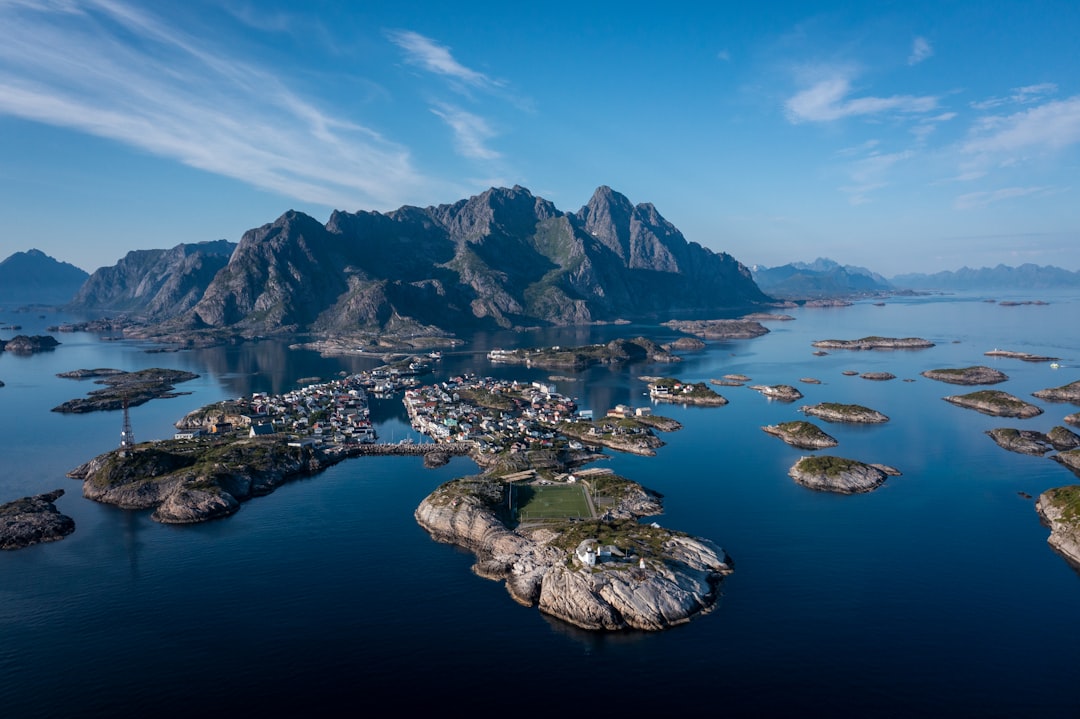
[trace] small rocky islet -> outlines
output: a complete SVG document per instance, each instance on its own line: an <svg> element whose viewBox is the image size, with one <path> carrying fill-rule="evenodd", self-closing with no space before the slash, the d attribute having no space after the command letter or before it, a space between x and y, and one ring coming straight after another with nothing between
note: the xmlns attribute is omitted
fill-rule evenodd
<svg viewBox="0 0 1080 719"><path fill-rule="evenodd" d="M50 335L18 335L9 340L0 339L0 352L6 351L18 354L29 354L50 351L61 345L55 338Z"/></svg>
<svg viewBox="0 0 1080 719"><path fill-rule="evenodd" d="M804 406L800 408L802 412L829 422L840 423L869 424L876 424L888 422L890 418L882 413L864 406L856 404L849 404L825 402L815 405Z"/></svg>
<svg viewBox="0 0 1080 719"><path fill-rule="evenodd" d="M1008 393L998 390L980 390L975 392L963 395L945 396L944 400L955 405L975 410L987 415L1020 418L1029 418L1043 414L1042 409Z"/></svg>
<svg viewBox="0 0 1080 719"><path fill-rule="evenodd" d="M1036 455L1043 455L1052 450L1065 451L1080 447L1080 436L1062 426L1056 426L1047 433L1037 431L1011 428L994 428L986 432L998 445L1007 450L1023 454Z"/></svg>
<svg viewBox="0 0 1080 719"><path fill-rule="evenodd" d="M961 385L976 385L995 384L1009 380L1008 376L999 370L983 366L972 366L963 368L943 368L927 370L921 373L923 377L947 383Z"/></svg>
<svg viewBox="0 0 1080 719"><path fill-rule="evenodd" d="M1067 402L1075 404L1080 404L1080 380L1065 385L1054 388L1048 388L1031 393L1036 397L1047 401L1061 402Z"/></svg>
<svg viewBox="0 0 1080 719"><path fill-rule="evenodd" d="M924 339L915 337L903 338L894 338L875 336L869 336L858 339L850 340L829 339L812 342L812 346L822 349L874 350L921 349L933 347L934 343Z"/></svg>
<svg viewBox="0 0 1080 719"><path fill-rule="evenodd" d="M58 376L75 379L98 377L94 382L105 386L101 389L90 391L87 397L69 400L51 410L61 413L82 413L123 409L124 405L135 407L157 398L175 397L184 394L175 391L174 384L198 378L197 374L181 370L152 368L128 372L114 369L101 368L91 370L83 369L62 373Z"/></svg>
<svg viewBox="0 0 1080 719"><path fill-rule="evenodd" d="M776 385L753 385L748 388L757 391L767 398L785 402L791 402L803 398L803 394L796 387L786 384L780 384Z"/></svg>
<svg viewBox="0 0 1080 719"><path fill-rule="evenodd" d="M0 549L7 550L21 549L38 543L58 541L75 531L75 523L72 518L59 512L54 502L65 493L63 489L58 489L51 492L19 499L0 505Z"/></svg>
<svg viewBox="0 0 1080 719"><path fill-rule="evenodd" d="M789 445L804 449L822 449L837 446L838 442L835 438L828 434L812 423L804 420L798 420L762 427L763 431L779 438Z"/></svg>
<svg viewBox="0 0 1080 719"><path fill-rule="evenodd" d="M900 476L900 471L890 466L879 464L868 464L854 459L825 455L814 455L800 458L789 470L789 476L798 483L812 489L847 494L853 494L870 492L881 486L889 476Z"/></svg>

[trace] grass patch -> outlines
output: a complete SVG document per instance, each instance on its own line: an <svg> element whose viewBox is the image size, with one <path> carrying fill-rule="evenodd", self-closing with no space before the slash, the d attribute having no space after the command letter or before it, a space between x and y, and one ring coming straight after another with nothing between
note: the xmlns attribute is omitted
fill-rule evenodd
<svg viewBox="0 0 1080 719"><path fill-rule="evenodd" d="M518 509L519 520L581 518L592 517L585 494L585 486L576 483L564 485L527 485L517 486L513 489Z"/></svg>

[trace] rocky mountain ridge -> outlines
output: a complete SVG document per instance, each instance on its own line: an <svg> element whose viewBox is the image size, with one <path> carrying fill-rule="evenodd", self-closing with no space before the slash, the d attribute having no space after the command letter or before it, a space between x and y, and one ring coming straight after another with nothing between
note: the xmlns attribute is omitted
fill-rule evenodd
<svg viewBox="0 0 1080 719"><path fill-rule="evenodd" d="M463 329L561 325L758 306L772 301L756 286L747 268L730 256L689 241L650 204L635 204L605 185L577 213L567 213L521 187L491 189L456 203L423 208L408 206L389 212L334 212L325 225L300 212L288 211L275 221L249 231L207 282L212 257L219 261L224 253L192 252L192 245L146 257L131 252L111 275L103 267L72 303L82 309L116 309L143 314L169 331L230 331L250 336L309 332L330 335L370 332L406 334L445 333ZM172 272L160 271L166 257L182 254L189 264L172 261Z"/></svg>

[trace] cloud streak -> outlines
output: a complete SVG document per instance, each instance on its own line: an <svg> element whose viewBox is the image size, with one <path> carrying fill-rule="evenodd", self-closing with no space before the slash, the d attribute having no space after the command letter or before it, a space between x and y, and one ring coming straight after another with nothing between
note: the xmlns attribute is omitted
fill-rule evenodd
<svg viewBox="0 0 1080 719"><path fill-rule="evenodd" d="M969 210L988 206L1000 202L1027 196L1047 193L1052 188L1044 187L1010 187L991 191L973 192L958 196L954 201L954 207L959 210Z"/></svg>
<svg viewBox="0 0 1080 719"><path fill-rule="evenodd" d="M459 154L470 159L489 160L499 159L501 155L487 146L487 141L496 135L483 118L451 105L441 103L432 108L432 112L438 116L453 130L455 141L455 148Z"/></svg>
<svg viewBox="0 0 1080 719"><path fill-rule="evenodd" d="M405 52L406 61L435 74L440 75L476 88L496 88L500 83L494 81L482 73L475 71L463 65L454 58L449 48L437 43L433 40L413 31L393 30L386 33L388 38Z"/></svg>
<svg viewBox="0 0 1080 719"><path fill-rule="evenodd" d="M963 151L970 154L989 155L1014 155L1029 152L1043 152L1057 150L1080 142L1080 95L1065 100L1048 102L1042 105L1009 115L985 117L974 125L970 137L962 146Z"/></svg>
<svg viewBox="0 0 1080 719"><path fill-rule="evenodd" d="M920 114L934 111L938 105L937 97L930 96L893 95L888 97L850 97L852 90L850 80L841 74L819 81L788 99L785 104L785 111L789 121L796 124L804 122L829 122L852 117L897 114Z"/></svg>
<svg viewBox="0 0 1080 719"><path fill-rule="evenodd" d="M361 124L336 116L297 94L260 67L220 51L136 8L113 0L91 0L77 6L69 4L0 6L0 22L9 30L0 50L0 114L68 128L102 137L299 200L344 208L367 205L394 206L425 180L412 167L408 150Z"/></svg>

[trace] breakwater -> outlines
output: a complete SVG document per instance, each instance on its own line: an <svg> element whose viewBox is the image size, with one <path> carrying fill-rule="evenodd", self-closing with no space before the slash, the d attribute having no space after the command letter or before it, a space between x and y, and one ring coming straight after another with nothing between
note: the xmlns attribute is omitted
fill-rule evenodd
<svg viewBox="0 0 1080 719"><path fill-rule="evenodd" d="M350 445L337 450L344 457L374 456L383 455L406 456L424 456L430 454L438 454L456 456L463 456L470 455L476 448L470 443L460 442L452 443L378 443Z"/></svg>

